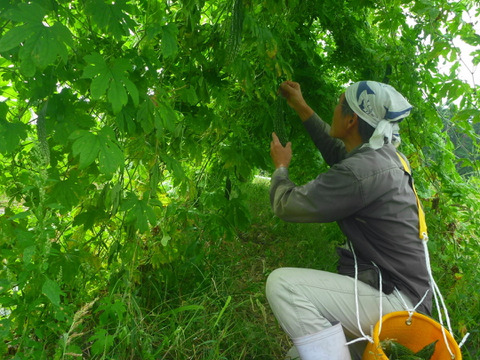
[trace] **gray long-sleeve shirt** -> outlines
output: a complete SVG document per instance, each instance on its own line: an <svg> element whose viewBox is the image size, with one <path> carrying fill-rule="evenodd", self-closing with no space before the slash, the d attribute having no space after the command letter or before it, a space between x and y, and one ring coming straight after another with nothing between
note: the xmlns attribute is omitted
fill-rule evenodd
<svg viewBox="0 0 480 360"><path fill-rule="evenodd" d="M330 168L327 172L320 174L317 178L302 186L296 186L289 178L287 168L279 168L273 173L270 194L271 203L274 213L283 220L294 222L337 222L354 249L359 262L367 264L373 261L394 286L407 295L414 304L418 303L430 287L422 241L419 237L419 227L418 212L415 195L410 184L410 176L405 172L393 145L386 145L376 151L366 146L357 148L347 153L342 142L329 136L329 126L314 113L304 124L312 139ZM417 310L428 314L431 310L431 298L430 293Z"/></svg>

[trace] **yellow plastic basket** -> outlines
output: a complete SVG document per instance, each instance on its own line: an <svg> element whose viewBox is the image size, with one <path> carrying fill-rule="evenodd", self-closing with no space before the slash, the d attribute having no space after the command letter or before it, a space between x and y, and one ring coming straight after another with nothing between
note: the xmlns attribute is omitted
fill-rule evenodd
<svg viewBox="0 0 480 360"><path fill-rule="evenodd" d="M427 345L437 340L436 348L431 360L446 360L453 359L446 346L442 332L441 325L433 319L415 312L409 322L409 315L407 311L400 311L385 315L382 320L382 328L380 337L378 333L380 323L376 324L373 334L373 343L369 342L363 355L362 360L388 360L380 345L380 341L387 339L394 340L415 352L420 350ZM445 329L446 338L455 360L461 360L462 356L458 345L451 334Z"/></svg>

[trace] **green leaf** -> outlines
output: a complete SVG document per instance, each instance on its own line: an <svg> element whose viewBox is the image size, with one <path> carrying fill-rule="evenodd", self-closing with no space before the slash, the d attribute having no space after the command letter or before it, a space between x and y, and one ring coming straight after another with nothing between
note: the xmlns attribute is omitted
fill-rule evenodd
<svg viewBox="0 0 480 360"><path fill-rule="evenodd" d="M57 182L53 187L50 194L49 201L51 203L57 203L61 205L67 209L70 209L77 205L81 196L82 196L83 190L82 186L76 183L76 179L69 178L65 180Z"/></svg>
<svg viewBox="0 0 480 360"><path fill-rule="evenodd" d="M28 38L34 33L35 27L28 25L24 25L17 27L13 28L0 38L0 52L8 51L20 45L24 40Z"/></svg>
<svg viewBox="0 0 480 360"><path fill-rule="evenodd" d="M29 23L12 29L3 36L0 40L0 51L7 51L20 46L19 56L22 62L26 62L42 69L56 62L59 56L66 63L68 56L67 45L73 46L72 35L68 29L60 23L56 23L52 26L47 26L40 22ZM32 71L27 71L28 74L32 74Z"/></svg>
<svg viewBox="0 0 480 360"><path fill-rule="evenodd" d="M59 45L50 28L43 26L38 26L35 33L25 43L20 52L20 58L30 57L33 61L35 65L42 69L51 64L53 64L57 57L59 50Z"/></svg>
<svg viewBox="0 0 480 360"><path fill-rule="evenodd" d="M174 110L167 103L161 102L158 106L159 113L162 120L162 122L165 128L171 132L174 132L177 119L177 116Z"/></svg>
<svg viewBox="0 0 480 360"><path fill-rule="evenodd" d="M36 72L36 68L32 58L28 57L24 57L21 61L20 68L22 74L27 77L32 77L34 76Z"/></svg>
<svg viewBox="0 0 480 360"><path fill-rule="evenodd" d="M14 151L19 145L22 140L26 138L28 126L20 122L11 123L0 119L0 153L10 153Z"/></svg>
<svg viewBox="0 0 480 360"><path fill-rule="evenodd" d="M0 278L0 294L7 293L12 286L10 285L12 285L10 281L6 279Z"/></svg>
<svg viewBox="0 0 480 360"><path fill-rule="evenodd" d="M0 320L0 338L7 340L11 335L11 319L8 317L5 318L3 315L2 318ZM4 304L4 306L6 302L2 301L4 299L0 298L0 303Z"/></svg>
<svg viewBox="0 0 480 360"><path fill-rule="evenodd" d="M153 209L148 203L147 199L138 199L134 193L130 193L122 204L121 208L124 210L127 210L127 222L133 222L136 228L141 232L146 232L149 228L149 223L153 225L156 221L156 217L155 213Z"/></svg>
<svg viewBox="0 0 480 360"><path fill-rule="evenodd" d="M125 302L120 299L114 299L111 297L106 297L108 298L102 299L101 303L95 313L101 313L98 318L101 325L107 325L111 321L119 321L119 322L123 321L124 316L126 309Z"/></svg>
<svg viewBox="0 0 480 360"><path fill-rule="evenodd" d="M164 234L161 240L161 244L164 246L167 246L169 241L171 240L171 238L168 234Z"/></svg>
<svg viewBox="0 0 480 360"><path fill-rule="evenodd" d="M96 77L92 80L90 90L91 88L92 99L97 100L101 98L106 92L108 87L109 87L109 83L111 75L109 71L107 69L107 72L103 73L99 73L97 77Z"/></svg>
<svg viewBox="0 0 480 360"><path fill-rule="evenodd" d="M99 355L104 353L108 351L113 344L114 340L114 336L108 334L108 332L104 329L98 329L93 336L89 338L89 341L93 341L93 343L91 347L92 354L95 355Z"/></svg>
<svg viewBox="0 0 480 360"><path fill-rule="evenodd" d="M172 157L166 154L162 154L162 159L165 163L167 167L167 168L173 175L175 184L177 184L185 180L186 178L185 172L179 161Z"/></svg>
<svg viewBox="0 0 480 360"><path fill-rule="evenodd" d="M57 48L58 54L64 62L67 62L68 54L67 45L70 47L74 46L73 36L69 29L61 23L58 22L49 28L52 33L53 38L57 41Z"/></svg>
<svg viewBox="0 0 480 360"><path fill-rule="evenodd" d="M31 261L36 252L36 247L35 245L31 245L31 246L26 247L23 252L23 260L25 264L29 264Z"/></svg>
<svg viewBox="0 0 480 360"><path fill-rule="evenodd" d="M99 151L99 168L101 172L105 174L109 177L111 177L115 171L119 168L123 166L124 156L122 151L117 144L115 140L115 135L110 128L105 127L100 131L99 136L99 142L100 146Z"/></svg>
<svg viewBox="0 0 480 360"><path fill-rule="evenodd" d="M47 278L42 287L42 294L44 294L52 303L52 304L56 306L60 306L60 295L64 295L63 294L60 289L60 288L56 282Z"/></svg>
<svg viewBox="0 0 480 360"><path fill-rule="evenodd" d="M136 117L140 123L143 130L147 134L154 130L154 126L155 108L153 102L149 99L147 99L141 103L139 107L137 113Z"/></svg>
<svg viewBox="0 0 480 360"><path fill-rule="evenodd" d="M1 15L3 17L16 22L21 22L30 23L41 22L46 14L46 10L37 3L33 2L28 4L23 3L19 3L16 8L13 8Z"/></svg>
<svg viewBox="0 0 480 360"><path fill-rule="evenodd" d="M183 100L191 105L196 105L198 102L198 98L196 92L194 88L190 86L190 87L183 89L182 90L180 93L182 100Z"/></svg>
<svg viewBox="0 0 480 360"><path fill-rule="evenodd" d="M177 36L178 32L178 28L174 23L170 23L170 24L163 26L162 43L162 53L165 58L173 57L178 51Z"/></svg>
<svg viewBox="0 0 480 360"><path fill-rule="evenodd" d="M97 221L99 221L105 215L104 211L98 208L92 207L88 207L81 212L76 216L75 216L73 224L74 226L83 225L84 229L91 229Z"/></svg>
<svg viewBox="0 0 480 360"><path fill-rule="evenodd" d="M6 120L7 115L9 108L9 106L4 102L0 102L0 121L2 121Z"/></svg>
<svg viewBox="0 0 480 360"><path fill-rule="evenodd" d="M129 29L133 29L135 25L127 13L130 13L127 8L126 2L123 0L106 3L101 0L88 0L86 3L86 12L90 15L92 19L98 26L118 39L125 35L128 35Z"/></svg>
<svg viewBox="0 0 480 360"><path fill-rule="evenodd" d="M130 95L135 106L138 106L139 104L139 93L137 88L134 83L127 78L125 78L122 80L127 90Z"/></svg>
<svg viewBox="0 0 480 360"><path fill-rule="evenodd" d="M112 76L110 69L101 55L97 53L93 53L84 57L85 61L89 64L85 68L81 78L91 78L92 80L90 87L91 94L93 99L96 100L100 99L106 92L109 86L109 83Z"/></svg>
<svg viewBox="0 0 480 360"><path fill-rule="evenodd" d="M92 82L90 88L93 99L100 99L107 91L107 99L112 105L113 113L118 114L127 103L128 99L127 91L136 107L139 103L139 95L138 90L133 82L128 79L128 71L131 70L131 65L124 59L113 59L110 64L107 64L101 55L97 53L93 53L84 57L88 64L83 73L82 78L91 78Z"/></svg>
<svg viewBox="0 0 480 360"><path fill-rule="evenodd" d="M134 134L136 131L136 124L135 124L137 119L134 119L134 114L133 114L129 111L126 110L128 109L124 109L119 113L117 114L115 118L115 122L120 131L120 132L125 133Z"/></svg>
<svg viewBox="0 0 480 360"><path fill-rule="evenodd" d="M98 53L93 53L88 55L83 58L88 64L83 73L81 78L93 78L99 74L103 73L108 72L109 69L103 57Z"/></svg>
<svg viewBox="0 0 480 360"><path fill-rule="evenodd" d="M110 87L108 91L108 99L112 105L113 111L116 114L120 112L123 106L127 104L128 98L126 90L125 90L123 82L114 78L113 77Z"/></svg>
<svg viewBox="0 0 480 360"><path fill-rule="evenodd" d="M83 169L87 167L95 161L99 152L100 148L100 143L97 135L96 135L84 130L78 130L72 134L70 138L76 138L72 146L73 154L75 156L79 156L79 168Z"/></svg>

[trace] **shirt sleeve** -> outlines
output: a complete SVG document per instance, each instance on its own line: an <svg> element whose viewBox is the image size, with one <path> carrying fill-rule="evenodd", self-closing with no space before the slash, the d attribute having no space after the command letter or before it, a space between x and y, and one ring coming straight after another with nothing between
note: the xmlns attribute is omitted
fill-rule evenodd
<svg viewBox="0 0 480 360"><path fill-rule="evenodd" d="M331 166L343 160L346 156L347 152L343 143L340 139L332 138L329 134L331 126L326 123L315 113L303 123L312 140L317 148L321 153L326 163Z"/></svg>
<svg viewBox="0 0 480 360"><path fill-rule="evenodd" d="M336 165L327 172L318 176L317 178L302 186L297 186L288 178L288 169L284 168L279 168L273 173L270 191L270 199L272 208L275 215L286 221L295 222L329 222L341 220L353 214L363 207L365 203L365 199L362 193L362 188L361 184L355 177L347 167Z"/></svg>

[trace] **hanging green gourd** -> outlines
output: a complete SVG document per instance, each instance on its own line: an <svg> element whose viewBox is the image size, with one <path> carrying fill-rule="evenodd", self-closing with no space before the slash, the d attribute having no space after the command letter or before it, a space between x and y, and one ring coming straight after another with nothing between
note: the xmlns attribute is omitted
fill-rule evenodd
<svg viewBox="0 0 480 360"><path fill-rule="evenodd" d="M41 155L45 164L48 165L50 162L50 150L47 138L46 121L46 114L48 102L47 100L42 108L37 117L36 122L36 126L38 142Z"/></svg>
<svg viewBox="0 0 480 360"><path fill-rule="evenodd" d="M285 112L286 103L285 99L281 98L282 97L277 97L275 104L275 114L273 120L273 125L274 131L279 139L281 144L285 146L288 141L287 136L286 127L285 122L286 124L286 110Z"/></svg>
<svg viewBox="0 0 480 360"><path fill-rule="evenodd" d="M228 53L227 60L229 63L235 61L236 57L240 50L241 41L242 41L243 24L245 13L244 5L242 0L233 0L232 14L230 28L230 33L228 41Z"/></svg>

